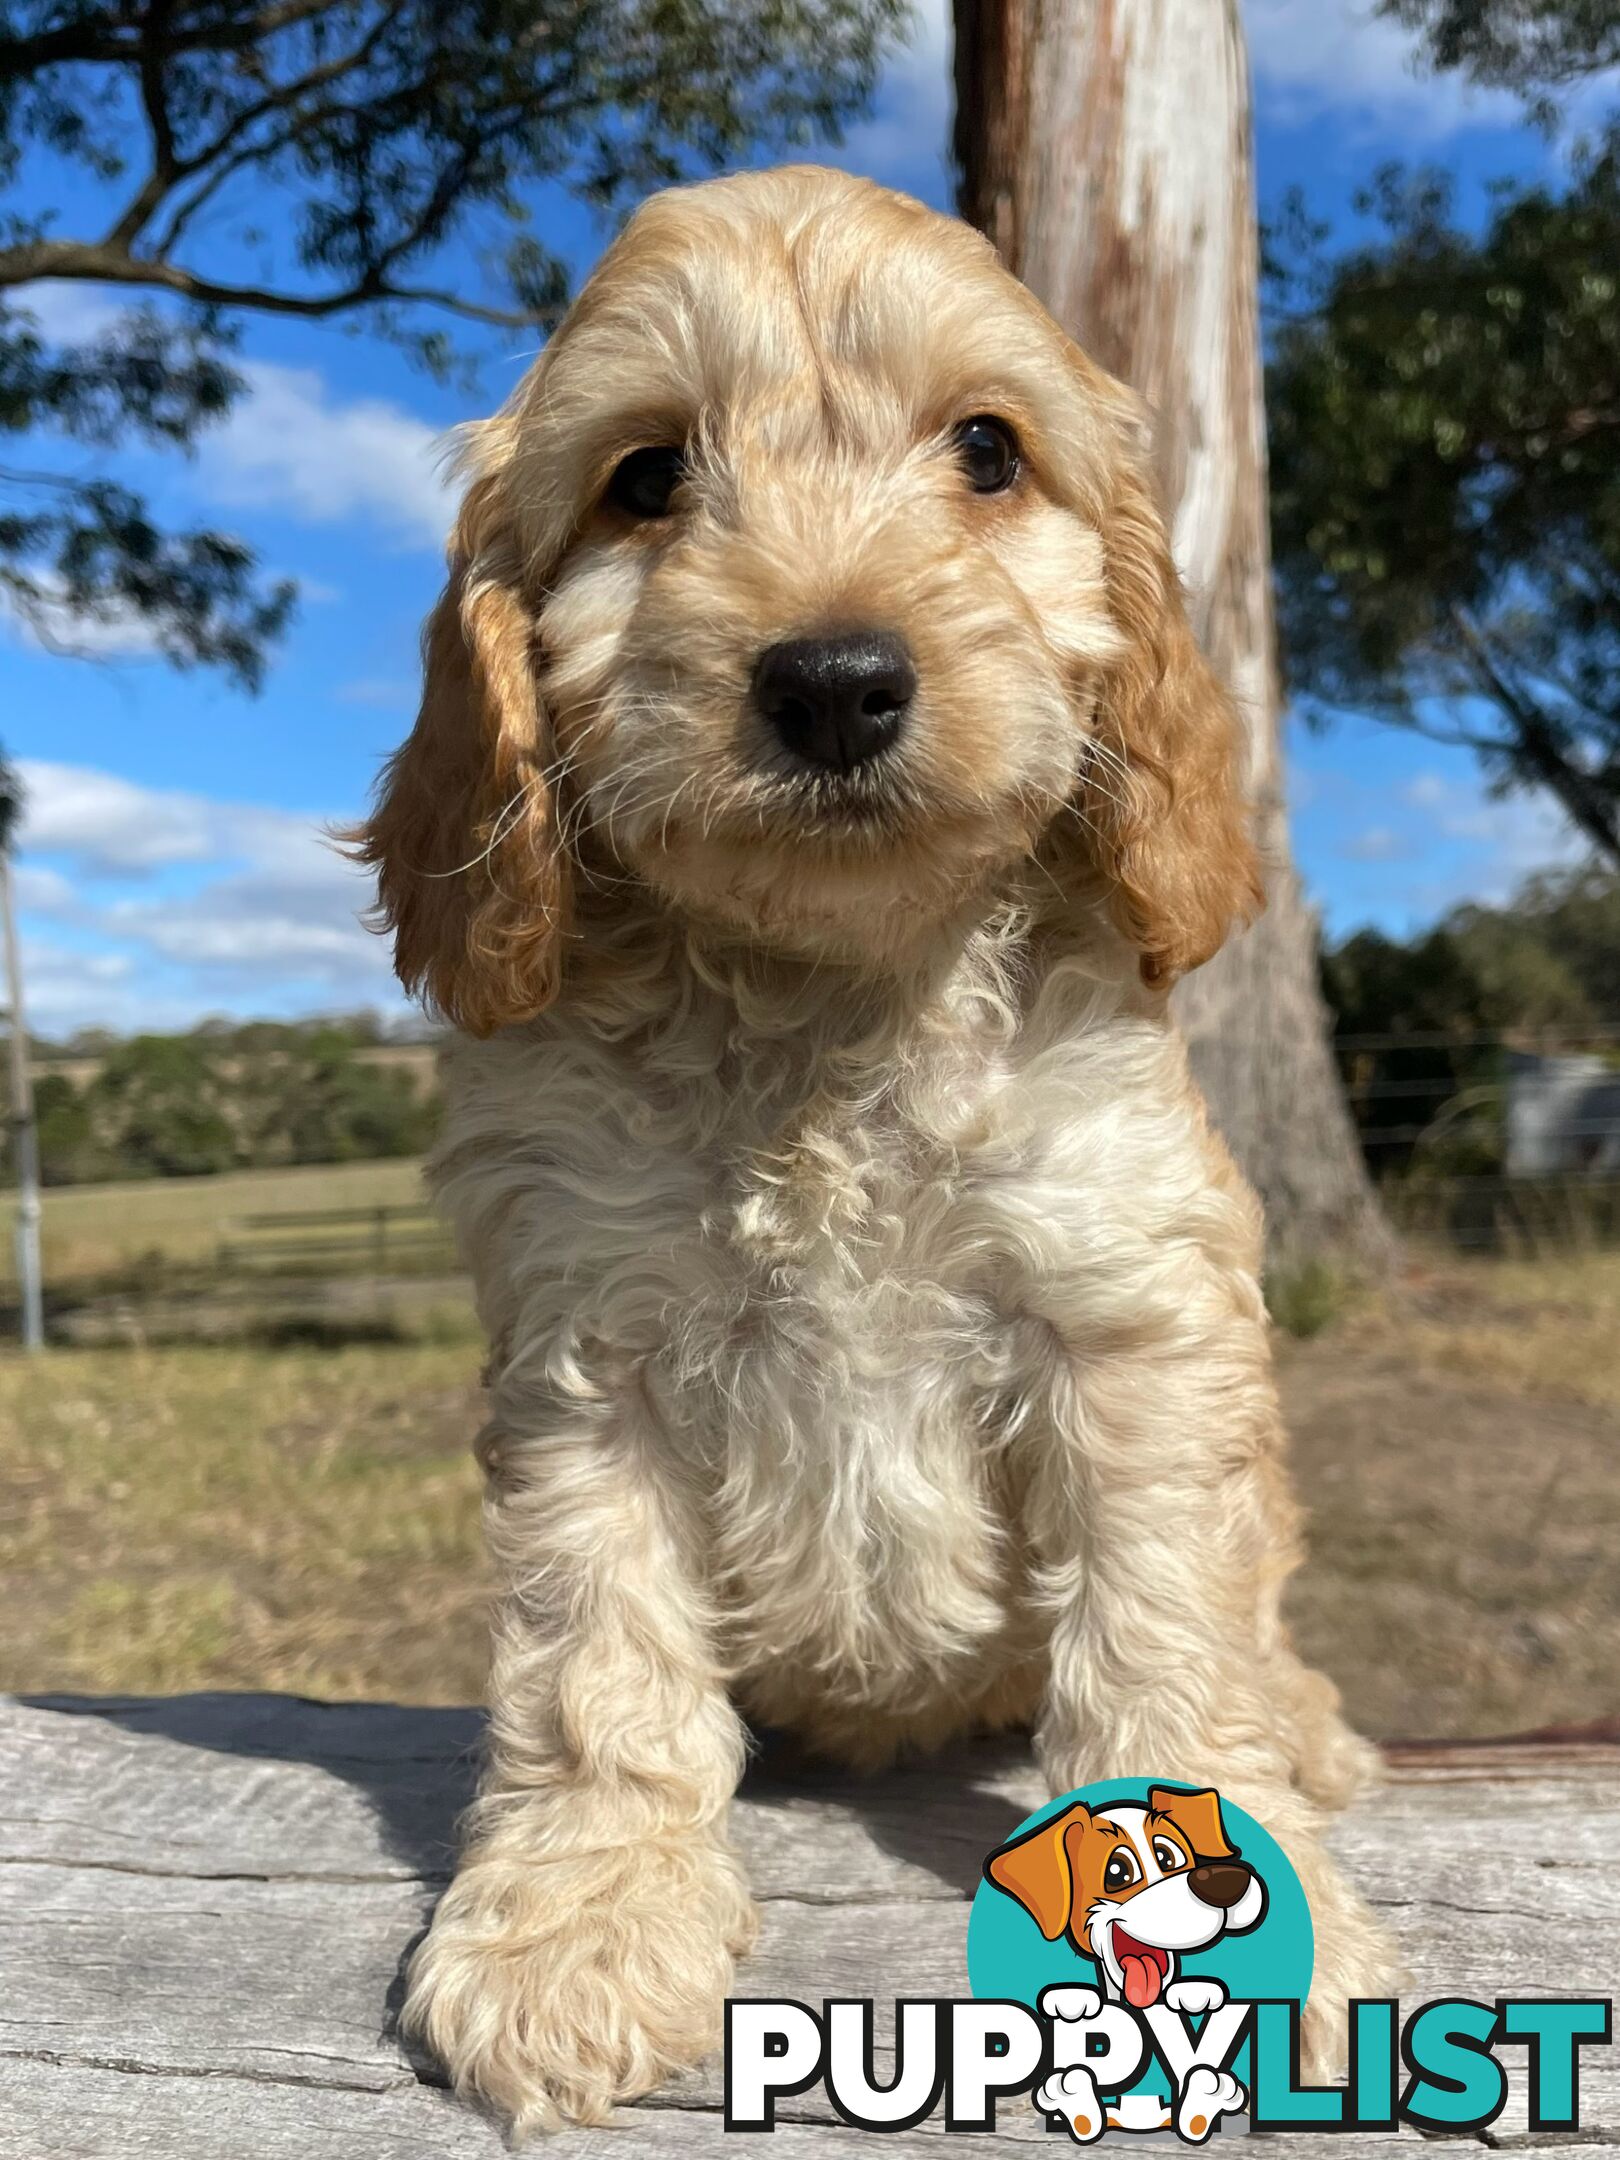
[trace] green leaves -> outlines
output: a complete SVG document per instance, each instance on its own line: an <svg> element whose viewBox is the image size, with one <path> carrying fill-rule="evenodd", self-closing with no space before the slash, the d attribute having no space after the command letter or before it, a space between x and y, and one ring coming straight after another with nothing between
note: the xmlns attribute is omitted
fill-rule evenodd
<svg viewBox="0 0 1620 2160"><path fill-rule="evenodd" d="M537 205L558 187L614 215L653 186L837 130L867 104L884 54L910 23L909 0L282 0L18 0L0 3L0 179L15 185L35 153L78 164L124 196L110 226L75 239L51 212L0 217L1 433L49 433L104 446L132 437L183 447L240 392L231 359L241 319L254 310L319 319L351 314L443 379L466 364L443 319L490 323L531 337L552 327L568 301L567 269L537 222ZM15 469L0 473L0 585L38 632L70 647L75 614L95 637L129 618L172 660L221 666L251 686L291 604L286 588L263 585L241 545L208 531L162 536L127 491ZM100 335L50 344L24 314L28 286L45 278L171 293L196 304L179 319L137 308ZM265 229L285 235L281 260L247 285L239 265L275 257Z"/></svg>
<svg viewBox="0 0 1620 2160"><path fill-rule="evenodd" d="M234 537L204 528L182 533L164 533L150 519L139 497L109 481L76 481L59 474L0 471L0 596L43 645L66 656L157 653L179 667L216 666L249 690L259 687L268 650L290 619L297 592L289 580L261 582L252 552Z"/></svg>
<svg viewBox="0 0 1620 2160"><path fill-rule="evenodd" d="M215 1022L179 1036L141 1035L108 1045L99 1065L81 1085L54 1073L39 1081L37 1101L45 1182L55 1184L133 1177L193 1175L239 1168L410 1156L421 1152L435 1136L437 1096L419 1091L409 1073L368 1058L364 1024L254 1022L241 1026Z"/></svg>
<svg viewBox="0 0 1620 2160"><path fill-rule="evenodd" d="M1532 878L1502 907L1460 905L1434 927L1401 942L1372 929L1360 931L1322 956L1324 995L1333 1010L1357 1125L1374 1174L1389 1175L1423 1163L1453 1175L1501 1168L1502 1041L1553 1033L1580 1041L1588 1029L1597 1037L1620 999L1620 876L1590 868Z"/></svg>
<svg viewBox="0 0 1620 2160"><path fill-rule="evenodd" d="M1383 239L1338 262L1291 263L1286 277L1312 304L1275 328L1268 378L1276 558L1286 659L1301 700L1320 714L1348 705L1476 749L1500 784L1546 786L1598 848L1620 861L1620 278L1620 132L1578 162L1566 195L1533 189L1500 198L1478 238L1453 226L1447 193L1431 176L1382 175L1375 197Z"/></svg>
<svg viewBox="0 0 1620 2160"><path fill-rule="evenodd" d="M1427 58L1436 69L1461 69L1485 85L1513 90L1533 101L1551 103L1553 94L1620 64L1620 19L1612 0L1380 0L1377 12L1419 32Z"/></svg>

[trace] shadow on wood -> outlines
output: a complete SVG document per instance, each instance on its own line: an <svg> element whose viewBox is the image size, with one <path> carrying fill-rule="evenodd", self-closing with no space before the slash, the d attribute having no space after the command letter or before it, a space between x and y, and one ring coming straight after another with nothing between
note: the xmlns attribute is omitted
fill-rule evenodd
<svg viewBox="0 0 1620 2160"><path fill-rule="evenodd" d="M457 2103L401 2051L391 2016L401 1964L448 1874L455 1816L471 1793L480 1723L475 1712L201 1694L165 1700L59 1698L0 1703L0 1915L6 1930L6 2036L0 2050L0 2160L126 2160L131 2153L208 2160L490 2160L504 2148L494 2127ZM1347 1866L1400 1932L1418 2000L1436 1994L1615 1993L1620 1959L1620 1748L1599 1735L1394 1749L1390 1786L1343 1821L1333 1839ZM765 1915L744 1991L801 1998L963 1994L966 1907L985 1855L1043 1795L1024 1748L991 1741L858 1783L766 1742L734 1810L734 1833ZM710 2063L625 2116L625 2128L551 2141L545 2160L590 2152L624 2160L714 2152L720 2142L718 2065ZM783 2105L772 2160L815 2160L865 2144L814 2089ZM1620 2076L1608 2051L1582 2067L1584 2142L1620 2150ZM1537 2152L1518 2092L1489 2142ZM940 2148L925 2129L888 2138L887 2160L918 2160ZM1045 2142L1033 2110L1005 2109L1001 2142ZM1357 2158L1416 2150L1415 2139L1358 2138ZM1327 2155L1328 2138L1289 2138L1289 2155Z"/></svg>

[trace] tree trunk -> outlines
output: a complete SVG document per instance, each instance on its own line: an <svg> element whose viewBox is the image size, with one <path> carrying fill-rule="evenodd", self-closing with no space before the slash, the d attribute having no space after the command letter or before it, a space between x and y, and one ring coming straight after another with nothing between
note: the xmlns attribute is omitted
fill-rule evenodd
<svg viewBox="0 0 1620 2160"><path fill-rule="evenodd" d="M1247 721L1247 775L1269 878L1266 916L1177 991L1177 1011L1214 1116L1267 1209L1273 1263L1337 1252L1381 1264L1390 1248L1339 1086L1316 969L1316 927L1291 863L1284 796L1271 579L1258 288L1258 250L1247 65L1236 0L956 0L956 141L962 213L992 237L1004 260L1099 363L1141 391L1155 412L1157 463L1195 628L1207 653L1236 693Z"/></svg>

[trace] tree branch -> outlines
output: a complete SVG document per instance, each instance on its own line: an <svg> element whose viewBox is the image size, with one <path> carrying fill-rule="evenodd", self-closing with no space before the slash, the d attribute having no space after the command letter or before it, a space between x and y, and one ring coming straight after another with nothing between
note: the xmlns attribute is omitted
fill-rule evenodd
<svg viewBox="0 0 1620 2160"><path fill-rule="evenodd" d="M1480 754L1504 754L1510 752L1513 746L1511 739L1476 734L1460 727L1442 728L1413 714L1391 719L1388 723L1441 746L1468 749Z"/></svg>
<svg viewBox="0 0 1620 2160"><path fill-rule="evenodd" d="M297 140L307 128L331 116L338 108L324 104L311 111L302 109L309 97L367 66L384 36L404 12L404 0L394 0L356 47L312 68L294 82L279 85L236 115L209 143L178 161L170 187L201 173L206 176L188 198L175 205L153 251L160 257L167 256L196 214L232 174L247 165L267 159ZM235 147L255 126L272 115L291 111L296 122L266 142L251 145L231 156Z"/></svg>
<svg viewBox="0 0 1620 2160"><path fill-rule="evenodd" d="M147 177L107 235L108 244L125 247L140 232L173 185L177 167L175 140L168 100L166 77L169 53L166 30L173 11L173 0L155 0L141 48L138 69L141 101L152 145L152 163Z"/></svg>
<svg viewBox="0 0 1620 2160"><path fill-rule="evenodd" d="M146 27L144 21L116 9L97 18L84 18L23 37L0 38L0 74L15 78L35 75L52 66L77 64L139 66ZM175 54L239 51L298 24L336 10L344 0L282 0L242 22L178 32L169 48Z"/></svg>
<svg viewBox="0 0 1620 2160"><path fill-rule="evenodd" d="M89 483L69 475L41 469L30 469L0 466L0 486L54 488L66 493L82 493Z"/></svg>
<svg viewBox="0 0 1620 2160"><path fill-rule="evenodd" d="M1510 717L1516 731L1515 750L1532 773L1554 794L1575 826L1603 853L1620 866L1620 804L1560 749L1555 728L1526 692L1514 683L1465 609L1455 605L1449 612L1455 628L1474 662L1482 687Z"/></svg>
<svg viewBox="0 0 1620 2160"><path fill-rule="evenodd" d="M370 270L347 286L329 293L301 295L259 287L233 285L199 275L170 262L136 256L108 243L42 241L0 252L0 290L45 278L95 282L169 292L205 305L237 307L307 319L323 319L353 307L375 303L419 304L439 307L468 319L504 328L534 329L533 316L479 304L447 291L396 284L378 271Z"/></svg>

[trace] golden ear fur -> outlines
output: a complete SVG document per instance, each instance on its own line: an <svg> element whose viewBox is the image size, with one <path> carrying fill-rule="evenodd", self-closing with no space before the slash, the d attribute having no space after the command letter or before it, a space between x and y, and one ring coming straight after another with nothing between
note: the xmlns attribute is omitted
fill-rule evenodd
<svg viewBox="0 0 1620 2160"><path fill-rule="evenodd" d="M1105 872L1113 882L1113 910L1120 929L1140 950L1144 981L1165 988L1212 956L1235 925L1251 920L1263 907L1263 888L1241 781L1241 735L1236 708L1201 654L1189 627L1162 520L1134 455L1123 465L1104 527L1111 609L1128 649L1104 680L1094 722L1097 746L1083 781L1081 806Z"/></svg>
<svg viewBox="0 0 1620 2160"><path fill-rule="evenodd" d="M373 815L353 836L353 853L377 872L378 919L395 934L395 968L403 984L451 1022L478 1037L542 1010L556 994L568 911L567 870L558 838L548 733L535 688L532 615L520 588L519 565L499 518L495 480L474 482L451 541L449 581L424 630L424 693L413 733L384 769Z"/></svg>

